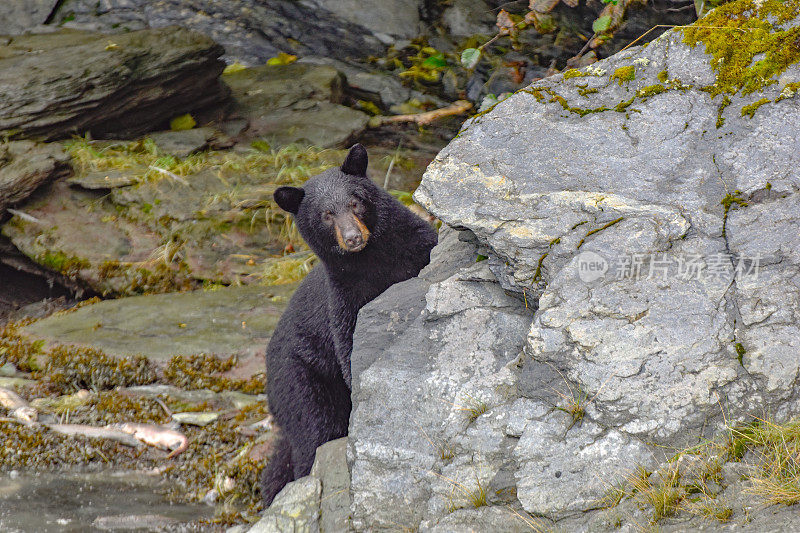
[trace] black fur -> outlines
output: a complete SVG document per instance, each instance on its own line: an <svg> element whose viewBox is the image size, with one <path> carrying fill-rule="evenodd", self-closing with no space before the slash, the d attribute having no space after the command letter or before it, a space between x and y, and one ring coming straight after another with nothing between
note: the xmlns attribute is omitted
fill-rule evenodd
<svg viewBox="0 0 800 533"><path fill-rule="evenodd" d="M309 473L318 446L328 441L347 435L351 405L350 390L351 386L350 359L353 332L359 309L393 284L414 277L429 262L431 250L437 241L436 233L431 227L366 177L367 153L358 143L350 151L342 167L328 170L308 180L303 188L282 187L275 191L276 203L294 215L297 226L304 239L321 260L299 287L281 318L267 349L267 392L270 409L282 433L275 454L262 473L261 492L266 507L285 484ZM356 253L343 249L336 237L336 226L340 220L351 219L354 215L368 230L366 246Z"/></svg>

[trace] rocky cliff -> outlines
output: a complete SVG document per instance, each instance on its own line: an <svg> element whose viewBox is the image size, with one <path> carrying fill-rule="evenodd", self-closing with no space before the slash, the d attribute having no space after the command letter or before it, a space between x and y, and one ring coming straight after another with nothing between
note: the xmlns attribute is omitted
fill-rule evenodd
<svg viewBox="0 0 800 533"><path fill-rule="evenodd" d="M537 529L555 521L566 530L631 528L678 513L665 528L686 528L702 515L759 528L796 527L796 515L776 507L753 516L762 499L740 500L761 478L741 475L742 469L762 467L732 451L687 451L687 447L726 435L731 443L749 427L786 422L798 411L800 277L798 188L800 103L799 7L768 1L727 3L693 26L673 30L646 47L632 48L596 64L539 81L471 120L429 166L415 199L460 234L447 229L426 273L391 290L361 311L353 354L354 402L348 455L352 471L353 527L357 532L402 526L428 531ZM705 464L715 475L690 473L690 462ZM646 496L654 493L671 495L660 508ZM725 512L697 511L698 500Z"/></svg>

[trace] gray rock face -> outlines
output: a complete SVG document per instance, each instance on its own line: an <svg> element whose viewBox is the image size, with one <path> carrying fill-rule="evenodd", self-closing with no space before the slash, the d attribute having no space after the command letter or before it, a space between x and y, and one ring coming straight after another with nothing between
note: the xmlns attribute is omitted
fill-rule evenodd
<svg viewBox="0 0 800 533"><path fill-rule="evenodd" d="M785 421L799 407L797 341L800 334L800 278L798 186L800 106L795 91L800 69L792 64L774 84L748 95L710 96L718 77L701 45L690 49L680 32L669 33L645 48L629 50L587 68L538 82L471 120L430 166L414 198L448 225L472 232L475 243L456 243L446 234L422 277L394 287L361 311L352 355L354 405L350 431L354 529L361 532L397 524L425 531L458 528L467 512L477 530L489 528L491 510L507 505L520 516L545 515L568 524L566 530L603 530L613 527L605 514L579 514L596 508L610 486L640 466L651 470L675 450L765 412Z"/></svg>
<svg viewBox="0 0 800 533"><path fill-rule="evenodd" d="M53 139L89 132L96 137L133 135L155 129L168 123L170 119L190 111L199 110L224 100L227 94L218 77L225 64L219 59L224 49L209 38L187 30L173 27L111 36L78 32L63 32L15 37L0 48L0 131L9 136L39 137Z"/></svg>
<svg viewBox="0 0 800 533"><path fill-rule="evenodd" d="M0 6L0 35L15 35L45 23L53 10L58 5L58 0L4 0Z"/></svg>
<svg viewBox="0 0 800 533"><path fill-rule="evenodd" d="M254 527L250 529L248 533L319 533L319 511L321 488L321 483L316 477L306 476L287 485L275 498L269 509L265 512L263 517Z"/></svg>
<svg viewBox="0 0 800 533"><path fill-rule="evenodd" d="M360 312L352 357L354 410L351 416L349 458L352 472L353 526L358 532L398 524L409 528L426 519L442 517L450 509L461 509L469 516L473 498L483 492L493 504L509 501L508 489L513 486L513 471L508 468L519 434L513 435L509 428L524 335L532 316L522 300L505 294L484 262L475 263L478 251L474 244L459 241L457 232L448 229L442 234L431 265L419 277L394 286Z"/></svg>

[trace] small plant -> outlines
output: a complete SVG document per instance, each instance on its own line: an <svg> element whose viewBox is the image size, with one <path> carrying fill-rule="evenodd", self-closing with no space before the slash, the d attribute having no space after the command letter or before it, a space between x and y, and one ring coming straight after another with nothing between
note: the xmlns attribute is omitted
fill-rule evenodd
<svg viewBox="0 0 800 533"><path fill-rule="evenodd" d="M680 484L680 473L676 465L672 465L658 475L659 479L652 480L653 474L649 474L642 466L628 479L633 495L641 504L652 507L653 511L652 522L656 522L677 512L681 501L685 495L685 491Z"/></svg>
<svg viewBox="0 0 800 533"><path fill-rule="evenodd" d="M439 457L443 461L448 461L455 456L455 451L451 445L447 441L442 440L441 442L437 443L435 447L436 447Z"/></svg>
<svg viewBox="0 0 800 533"><path fill-rule="evenodd" d="M475 474L475 487L470 487L443 475L435 473L434 474L451 484L452 488L450 503L450 511L452 512L459 508L452 496L456 490L462 494L466 501L466 503L474 508L477 508L488 505L486 486L483 484L477 474Z"/></svg>
<svg viewBox="0 0 800 533"><path fill-rule="evenodd" d="M482 400L467 394L465 394L464 402L466 405L458 408L467 414L469 422L474 422L477 418L488 410L488 405Z"/></svg>

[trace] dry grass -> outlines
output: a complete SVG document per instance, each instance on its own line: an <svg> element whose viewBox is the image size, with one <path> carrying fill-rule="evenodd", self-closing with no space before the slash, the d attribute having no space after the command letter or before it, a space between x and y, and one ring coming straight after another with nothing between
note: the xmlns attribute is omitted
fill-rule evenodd
<svg viewBox="0 0 800 533"><path fill-rule="evenodd" d="M733 429L732 433L757 457L755 472L750 479L752 485L746 490L770 504L792 505L800 502L800 420L796 419L784 424L780 424L766 420L757 420L757 423L742 429Z"/></svg>
<svg viewBox="0 0 800 533"><path fill-rule="evenodd" d="M707 441L679 452L667 466L654 475L641 467L625 478L623 484L611 487L598 503L605 508L612 508L625 498L632 498L643 509L652 510L651 526L666 517L685 513L723 522L729 522L736 514L723 495L724 482L722 474L724 463L744 461L743 480L748 486L743 490L768 505L794 505L800 503L800 419L782 423L756 418L753 422L729 428L723 437ZM688 469L681 469L679 464L688 457Z"/></svg>
<svg viewBox="0 0 800 533"><path fill-rule="evenodd" d="M434 472L434 474L448 482L452 488L450 506L451 512L456 510L465 503L473 508L477 508L488 505L486 486L481 481L476 472L475 475L475 486L471 487L450 478ZM457 504L453 498L456 493L460 493L465 502L462 502L462 505Z"/></svg>
<svg viewBox="0 0 800 533"><path fill-rule="evenodd" d="M464 411L467 415L469 422L473 422L481 415L485 413L488 409L487 403L481 399L465 394L463 401L463 405L458 407L459 410Z"/></svg>

